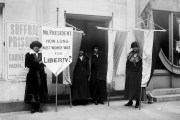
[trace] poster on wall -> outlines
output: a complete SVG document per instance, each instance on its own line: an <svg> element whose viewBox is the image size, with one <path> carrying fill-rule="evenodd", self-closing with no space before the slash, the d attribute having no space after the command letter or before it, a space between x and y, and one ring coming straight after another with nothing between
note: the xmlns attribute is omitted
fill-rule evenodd
<svg viewBox="0 0 180 120"><path fill-rule="evenodd" d="M56 75L54 76L56 76L64 70L72 61L72 52L73 28L69 27L58 28L48 27L42 27L42 45L43 43L42 50L42 60L43 62L50 71Z"/></svg>
<svg viewBox="0 0 180 120"><path fill-rule="evenodd" d="M32 41L36 40L41 41L40 37L41 35L41 28L36 24L27 23L23 22L6 22L6 36L5 34L6 40L6 50L7 55L5 63L6 63L7 67L7 79L10 80L25 80L27 72L27 70L25 67L25 55L29 50L30 49L29 46Z"/></svg>

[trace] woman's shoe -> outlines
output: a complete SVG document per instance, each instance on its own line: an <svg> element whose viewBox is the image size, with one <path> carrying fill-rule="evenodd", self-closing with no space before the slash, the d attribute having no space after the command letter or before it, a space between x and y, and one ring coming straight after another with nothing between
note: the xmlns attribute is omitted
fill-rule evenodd
<svg viewBox="0 0 180 120"><path fill-rule="evenodd" d="M103 105L104 105L104 100L103 99L99 99L98 102L99 103Z"/></svg>
<svg viewBox="0 0 180 120"><path fill-rule="evenodd" d="M104 105L104 102L102 101L100 101L100 104Z"/></svg>
<svg viewBox="0 0 180 120"><path fill-rule="evenodd" d="M77 106L77 101L76 100L72 102L73 107L74 106Z"/></svg>
<svg viewBox="0 0 180 120"><path fill-rule="evenodd" d="M31 103L31 114L35 113L36 112L36 108L35 103Z"/></svg>
<svg viewBox="0 0 180 120"><path fill-rule="evenodd" d="M96 99L95 104L96 105L98 105L98 101Z"/></svg>
<svg viewBox="0 0 180 120"><path fill-rule="evenodd" d="M43 111L40 107L38 111L38 112L43 113Z"/></svg>
<svg viewBox="0 0 180 120"><path fill-rule="evenodd" d="M135 108L139 108L139 105L137 104L136 103Z"/></svg>
<svg viewBox="0 0 180 120"><path fill-rule="evenodd" d="M140 105L138 100L137 102L136 100L135 108L139 108L139 104Z"/></svg>
<svg viewBox="0 0 180 120"><path fill-rule="evenodd" d="M82 105L86 106L88 104L87 100L82 100Z"/></svg>
<svg viewBox="0 0 180 120"><path fill-rule="evenodd" d="M133 104L134 103L130 100L129 102L124 105L125 106L132 106Z"/></svg>
<svg viewBox="0 0 180 120"><path fill-rule="evenodd" d="M35 113L35 109L33 107L31 110L31 114Z"/></svg>

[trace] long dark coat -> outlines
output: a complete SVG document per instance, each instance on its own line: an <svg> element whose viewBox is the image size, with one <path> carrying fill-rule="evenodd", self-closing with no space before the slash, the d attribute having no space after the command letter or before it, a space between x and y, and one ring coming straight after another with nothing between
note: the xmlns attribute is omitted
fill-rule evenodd
<svg viewBox="0 0 180 120"><path fill-rule="evenodd" d="M40 53L38 53L38 57L34 54L27 53L25 57L25 67L27 67L29 68L29 72L27 74L26 80L25 97L24 101L28 103L31 102L46 102L47 98L48 100L48 95L47 80L47 76L44 70L44 64L39 64L39 60L40 62L42 58L42 54Z"/></svg>
<svg viewBox="0 0 180 120"><path fill-rule="evenodd" d="M133 100L139 100L140 98L141 83L142 75L142 58L141 60L140 56L136 62L132 62L131 59L131 57L134 55L132 55L128 57L126 64L126 74L125 89L125 95L126 99Z"/></svg>
<svg viewBox="0 0 180 120"><path fill-rule="evenodd" d="M82 61L79 57L78 59L74 70L73 82L72 87L72 96L73 100L77 100L88 99L90 95L89 94L88 76L90 75L89 60L90 59L84 56L83 57Z"/></svg>
<svg viewBox="0 0 180 120"><path fill-rule="evenodd" d="M107 67L107 62L105 56L102 55L104 54L99 54L98 57L95 55L92 56L91 65L91 72L90 87L90 93L92 98L95 99L103 99L103 100L107 99L107 94L106 83Z"/></svg>

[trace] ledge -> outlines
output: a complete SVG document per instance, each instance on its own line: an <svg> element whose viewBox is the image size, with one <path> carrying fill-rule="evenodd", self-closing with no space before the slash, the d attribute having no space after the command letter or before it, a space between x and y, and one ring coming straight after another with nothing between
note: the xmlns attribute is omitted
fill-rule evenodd
<svg viewBox="0 0 180 120"><path fill-rule="evenodd" d="M169 71L161 69L157 69L155 70L154 71L153 76L170 76L171 74Z"/></svg>

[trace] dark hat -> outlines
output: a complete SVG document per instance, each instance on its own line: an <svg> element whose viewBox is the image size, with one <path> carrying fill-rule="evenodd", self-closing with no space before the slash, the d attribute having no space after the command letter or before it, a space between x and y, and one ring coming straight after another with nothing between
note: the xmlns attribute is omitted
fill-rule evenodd
<svg viewBox="0 0 180 120"><path fill-rule="evenodd" d="M82 51L86 52L86 50L83 46L82 48L81 46L80 51Z"/></svg>
<svg viewBox="0 0 180 120"><path fill-rule="evenodd" d="M92 48L93 51L95 48L99 49L99 46L98 45L94 45Z"/></svg>
<svg viewBox="0 0 180 120"><path fill-rule="evenodd" d="M137 42L133 42L131 45L131 49L132 48L138 47L138 43Z"/></svg>
<svg viewBox="0 0 180 120"><path fill-rule="evenodd" d="M41 48L42 46L42 44L38 41L34 41L30 44L30 48L33 49L33 47L37 47Z"/></svg>

